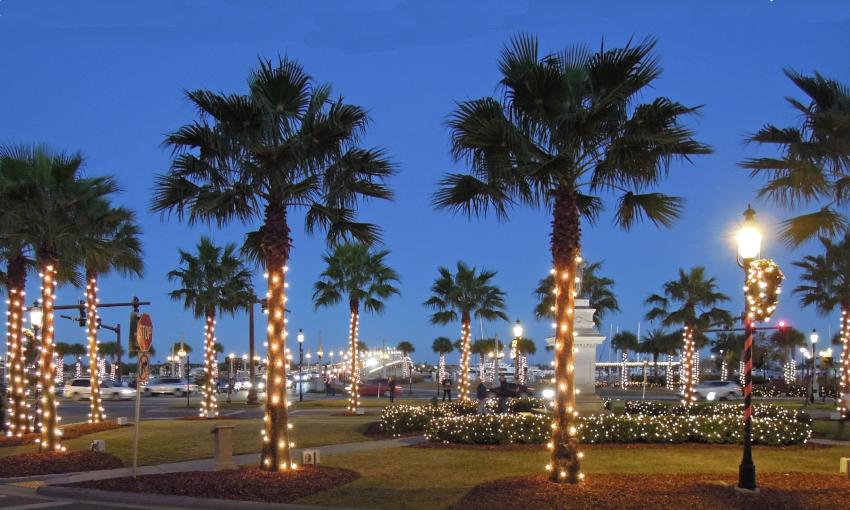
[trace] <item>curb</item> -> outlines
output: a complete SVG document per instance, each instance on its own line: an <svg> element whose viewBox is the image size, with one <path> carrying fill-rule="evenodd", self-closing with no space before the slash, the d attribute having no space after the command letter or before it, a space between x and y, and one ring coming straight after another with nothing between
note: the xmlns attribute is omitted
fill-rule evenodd
<svg viewBox="0 0 850 510"><path fill-rule="evenodd" d="M250 501L228 500L182 496L168 496L149 493L135 493L52 486L44 486L37 489L36 493L43 496L89 502L118 503L136 505L142 504L155 508L171 508L207 510L227 510L232 509L251 510L363 510L349 507L332 507L294 504L257 502Z"/></svg>

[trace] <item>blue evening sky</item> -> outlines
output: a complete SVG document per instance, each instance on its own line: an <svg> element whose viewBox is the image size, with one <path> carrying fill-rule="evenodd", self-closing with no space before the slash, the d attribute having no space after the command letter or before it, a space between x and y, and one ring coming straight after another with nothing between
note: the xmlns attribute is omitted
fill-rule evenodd
<svg viewBox="0 0 850 510"><path fill-rule="evenodd" d="M795 119L782 97L798 94L781 72L784 66L808 73L815 70L850 84L850 5L845 1L807 0L662 1L366 2L178 1L114 2L3 0L0 4L0 143L40 142L86 155L86 174L115 174L124 190L118 201L137 210L144 230L147 275L142 281L110 277L100 283L102 301L128 300L133 294L152 301L156 345L163 346L183 336L199 353L203 325L178 303L168 302L166 273L177 265L177 248L191 249L201 235L210 234L218 243L239 242L248 227L236 223L224 229L188 226L148 213L153 175L167 170L170 154L160 146L165 133L195 118L181 91L200 87L240 93L257 56L287 55L300 61L318 81L329 81L346 100L369 108L373 120L365 143L386 148L401 170L391 183L398 197L392 203L368 203L361 215L383 227L391 265L403 276L402 297L391 300L382 316L363 316L361 338L373 347L409 339L417 347L416 360L435 359L429 348L436 335L458 336L459 326L433 327L423 306L438 267L461 260L498 271L497 283L508 293L509 316L522 321L541 352L551 324L533 321L533 286L550 269L548 212L518 208L509 221L471 220L432 208L429 197L442 172L466 170L450 160L445 120L455 102L494 93L498 77L496 62L501 46L518 31L537 34L545 51L580 43L595 47L621 45L631 38L658 37L657 53L665 72L645 98L663 94L689 105L705 104L702 115L692 123L700 138L717 152L675 169L661 189L687 198L685 216L669 231L642 225L627 233L615 229L608 214L597 226L584 226L583 251L588 260L605 260L605 274L615 279L622 312L608 318L603 329L636 327L645 311L642 301L680 268L703 264L733 299L729 308L740 310L742 274L736 264L730 234L757 187L735 163L759 151L742 143L746 134L769 122L786 125ZM294 240L289 276L290 331L304 329L310 351L320 339L326 350L344 348L348 322L345 307L314 311L310 298L326 247L322 238L304 235L299 215L293 218ZM777 313L803 331L835 329L836 317L822 317L801 308L788 291ZM220 317L218 337L228 351L247 351L247 316ZM798 271L789 264L815 247L789 251L768 234L765 254L778 260L788 275L786 290L797 284ZM84 331L66 320L58 325L58 340L83 341ZM785 214L766 204L754 202L761 220L773 224ZM485 334L510 337L510 324L485 324ZM58 302L73 302L82 294L78 289L62 288ZM103 311L104 322L126 321L127 311ZM33 277L28 288L30 302L39 289Z"/></svg>

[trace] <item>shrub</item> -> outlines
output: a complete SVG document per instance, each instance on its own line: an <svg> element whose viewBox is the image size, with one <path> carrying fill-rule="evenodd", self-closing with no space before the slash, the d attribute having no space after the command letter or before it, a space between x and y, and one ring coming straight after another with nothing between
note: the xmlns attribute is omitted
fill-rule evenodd
<svg viewBox="0 0 850 510"><path fill-rule="evenodd" d="M425 430L425 436L432 442L473 444L538 444L543 442L549 437L551 419L545 416L525 414L492 414L488 415L456 416L431 419Z"/></svg>
<svg viewBox="0 0 850 510"><path fill-rule="evenodd" d="M577 432L579 440L586 443L677 443L690 442L726 444L743 442L742 406L731 404L710 404L692 407L690 415L672 410L654 415L648 414L627 414L619 416L604 414L579 417ZM426 437L433 442L483 444L544 443L549 436L551 419L545 416L500 414L481 416L453 416L435 417L426 423ZM811 418L805 413L768 405L754 406L753 433L753 444L776 445L804 444L811 435ZM644 406L656 413L661 408L654 406Z"/></svg>
<svg viewBox="0 0 850 510"><path fill-rule="evenodd" d="M429 420L434 417L459 416L471 415L477 413L477 406L476 402L468 400L442 403L436 405L430 404L422 406L404 405L389 405L382 410L380 422L382 431L387 434L396 435L423 431Z"/></svg>
<svg viewBox="0 0 850 510"><path fill-rule="evenodd" d="M545 409L549 407L549 400L536 397L521 397L517 398L508 398L506 401L506 413L516 413L531 412L535 409ZM494 414L498 412L498 398L491 398L486 401L486 406L489 413Z"/></svg>
<svg viewBox="0 0 850 510"><path fill-rule="evenodd" d="M668 413L669 409L667 405L661 402L640 400L630 400L625 402L624 411L625 414L632 414L654 416Z"/></svg>

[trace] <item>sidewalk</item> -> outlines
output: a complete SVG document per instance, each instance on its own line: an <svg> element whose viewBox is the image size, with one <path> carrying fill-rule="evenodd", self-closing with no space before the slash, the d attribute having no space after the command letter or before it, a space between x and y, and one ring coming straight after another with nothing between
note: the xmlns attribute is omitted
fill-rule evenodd
<svg viewBox="0 0 850 510"><path fill-rule="evenodd" d="M61 474L43 475L0 479L0 483L38 482L42 485L61 485L79 482L132 476L132 468L118 468L114 469ZM415 436L392 439L357 442L323 446L314 448L324 456L407 446L421 443L425 441L424 436ZM140 466L137 470L137 475L162 474L195 471L214 471L214 458L156 465ZM259 464L259 453L253 453L234 456L234 462L238 465ZM302 449L293 449L293 459L300 459Z"/></svg>

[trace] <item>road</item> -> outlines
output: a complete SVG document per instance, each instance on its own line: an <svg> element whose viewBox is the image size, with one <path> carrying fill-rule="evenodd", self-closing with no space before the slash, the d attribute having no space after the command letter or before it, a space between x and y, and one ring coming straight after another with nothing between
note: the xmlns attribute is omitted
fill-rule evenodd
<svg viewBox="0 0 850 510"><path fill-rule="evenodd" d="M32 488L9 485L0 485L0 509L13 510L35 510L45 508L53 508L65 510L115 510L131 508L151 508L143 506L117 505L105 505L101 502L90 502L75 501L44 497L37 494Z"/></svg>

